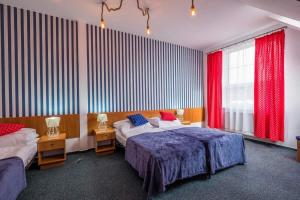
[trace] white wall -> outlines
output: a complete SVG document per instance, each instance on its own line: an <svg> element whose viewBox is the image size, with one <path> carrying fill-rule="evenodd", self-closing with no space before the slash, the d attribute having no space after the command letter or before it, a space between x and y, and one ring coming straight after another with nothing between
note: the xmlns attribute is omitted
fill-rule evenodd
<svg viewBox="0 0 300 200"><path fill-rule="evenodd" d="M80 138L67 139L66 146L66 148L67 152L82 151L93 148L94 146L94 137L92 136L88 136L87 125L88 104L87 89L86 91L87 85L87 64L86 39L85 41L86 35L86 22L82 21L78 21L78 34L80 39L78 40L79 54L79 78L80 82L79 86L80 94L79 101L80 101L79 105L80 105L79 111L80 117Z"/></svg>
<svg viewBox="0 0 300 200"><path fill-rule="evenodd" d="M298 134L300 137L300 31L291 28L287 28L285 38L286 38L285 49L285 142L279 142L275 144L296 149L296 140L295 138ZM205 79L204 80L204 105L207 109L207 84L206 80L207 70L207 53L213 48L208 48L208 50L204 50L203 61ZM226 44L222 44L224 45L219 45L219 47L226 46ZM217 44L213 49L216 49ZM255 34L260 34L259 32ZM236 40L232 42L233 44ZM204 123L207 124L207 121Z"/></svg>
<svg viewBox="0 0 300 200"><path fill-rule="evenodd" d="M290 28L286 30L286 36L285 59L285 141L282 145L294 148L296 148L296 140L295 138L297 135L300 136L300 31L295 30Z"/></svg>

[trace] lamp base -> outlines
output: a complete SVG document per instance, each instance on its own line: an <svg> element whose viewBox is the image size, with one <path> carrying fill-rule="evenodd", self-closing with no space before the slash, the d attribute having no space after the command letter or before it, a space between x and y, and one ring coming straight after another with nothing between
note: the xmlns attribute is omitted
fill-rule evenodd
<svg viewBox="0 0 300 200"><path fill-rule="evenodd" d="M59 135L59 131L58 127L50 127L52 128L48 128L47 136L52 138L60 136Z"/></svg>
<svg viewBox="0 0 300 200"><path fill-rule="evenodd" d="M98 130L99 129L103 131L107 130L107 127L106 122L99 122L98 126Z"/></svg>
<svg viewBox="0 0 300 200"><path fill-rule="evenodd" d="M184 120L184 117L181 115L179 115L181 116L177 115L178 120L181 122L185 121Z"/></svg>

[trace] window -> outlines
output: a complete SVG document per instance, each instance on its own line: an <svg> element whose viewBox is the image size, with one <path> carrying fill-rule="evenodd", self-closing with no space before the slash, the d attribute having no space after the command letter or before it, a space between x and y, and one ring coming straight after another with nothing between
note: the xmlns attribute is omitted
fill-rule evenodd
<svg viewBox="0 0 300 200"><path fill-rule="evenodd" d="M244 111L253 112L254 92L254 56L255 52L254 41L251 42L240 44L230 48L224 50L223 57L223 104L222 102L224 110Z"/></svg>
<svg viewBox="0 0 300 200"><path fill-rule="evenodd" d="M223 76L222 85L223 89L222 98L223 100L222 104L224 113L224 126L226 130L241 132L252 135L253 133L253 121L254 99L254 66L255 48L254 41L245 43L239 44L229 48L223 50Z"/></svg>

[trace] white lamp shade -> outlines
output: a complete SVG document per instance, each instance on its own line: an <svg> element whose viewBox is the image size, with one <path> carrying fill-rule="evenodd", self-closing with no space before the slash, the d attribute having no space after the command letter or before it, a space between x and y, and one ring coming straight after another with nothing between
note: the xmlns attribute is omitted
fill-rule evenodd
<svg viewBox="0 0 300 200"><path fill-rule="evenodd" d="M60 117L50 117L45 119L46 123L46 125L48 128L59 127L60 121Z"/></svg>
<svg viewBox="0 0 300 200"><path fill-rule="evenodd" d="M184 109L177 109L176 113L178 113L176 114L180 116L184 115Z"/></svg>
<svg viewBox="0 0 300 200"><path fill-rule="evenodd" d="M98 122L107 122L108 121L107 116L107 114L98 114L97 119Z"/></svg>

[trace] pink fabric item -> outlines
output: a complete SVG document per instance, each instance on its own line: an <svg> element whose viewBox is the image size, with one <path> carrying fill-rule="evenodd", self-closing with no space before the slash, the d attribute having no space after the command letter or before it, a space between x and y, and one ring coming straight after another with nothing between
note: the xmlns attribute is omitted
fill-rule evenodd
<svg viewBox="0 0 300 200"><path fill-rule="evenodd" d="M254 133L256 137L263 138L267 138L273 141L284 141L284 57L285 35L284 30L278 32L256 39L255 44L255 59L254 104Z"/></svg>
<svg viewBox="0 0 300 200"><path fill-rule="evenodd" d="M172 113L168 112L165 112L161 111L160 113L162 121L163 120L168 121L172 121L176 120L176 116Z"/></svg>
<svg viewBox="0 0 300 200"><path fill-rule="evenodd" d="M222 100L222 51L212 53L208 54L207 59L207 100L208 122L208 126L211 128L223 128L223 121Z"/></svg>
<svg viewBox="0 0 300 200"><path fill-rule="evenodd" d="M23 124L0 124L0 136L2 136L10 134L15 132L25 127Z"/></svg>

